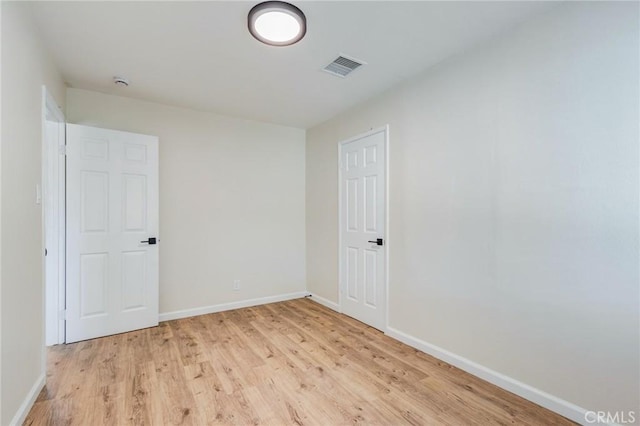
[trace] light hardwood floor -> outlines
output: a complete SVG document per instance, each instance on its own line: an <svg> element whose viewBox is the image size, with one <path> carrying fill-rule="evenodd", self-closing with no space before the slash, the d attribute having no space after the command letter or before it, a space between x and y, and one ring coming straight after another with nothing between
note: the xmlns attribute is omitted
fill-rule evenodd
<svg viewBox="0 0 640 426"><path fill-rule="evenodd" d="M574 424L564 418L386 336L376 330L306 299L291 301L161 323L159 327L67 345L56 346L49 349L47 384L26 419L25 425L83 425L260 424L337 425L354 423L389 425L411 424L418 425L452 424L459 425L517 424L546 425Z"/></svg>

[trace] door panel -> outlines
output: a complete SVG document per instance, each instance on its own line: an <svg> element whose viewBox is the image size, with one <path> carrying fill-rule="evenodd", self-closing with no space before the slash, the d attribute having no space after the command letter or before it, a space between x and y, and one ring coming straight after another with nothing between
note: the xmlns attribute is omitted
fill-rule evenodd
<svg viewBox="0 0 640 426"><path fill-rule="evenodd" d="M133 251L122 253L122 306L125 311L136 309L144 308L146 304L145 301L146 286L147 280L146 274L147 258L147 253L144 251Z"/></svg>
<svg viewBox="0 0 640 426"><path fill-rule="evenodd" d="M358 230L358 186L359 182L357 178L347 179L346 190L346 205L347 229L348 231L357 232Z"/></svg>
<svg viewBox="0 0 640 426"><path fill-rule="evenodd" d="M146 224L146 218L147 214L146 210L147 204L146 189L147 187L146 176L142 175L137 175L123 174L123 207L124 215L123 232L143 232L147 229Z"/></svg>
<svg viewBox="0 0 640 426"><path fill-rule="evenodd" d="M377 266L378 250L365 249L364 252L364 283L364 303L373 308L377 308L377 291L378 287Z"/></svg>
<svg viewBox="0 0 640 426"><path fill-rule="evenodd" d="M108 253L93 253L89 254L80 254L80 314L81 318L93 317L100 315L106 315L106 302L108 295L107 291L108 273Z"/></svg>
<svg viewBox="0 0 640 426"><path fill-rule="evenodd" d="M365 227L365 231L374 233L378 232L377 225L377 178L376 174L371 176L365 176L364 183L365 188L363 192L364 200L364 213L365 217L364 221Z"/></svg>
<svg viewBox="0 0 640 426"><path fill-rule="evenodd" d="M386 322L386 289L385 284L386 248L375 243L378 238L385 239L386 209L386 128L342 144L340 148L341 171L340 184L341 189L340 218L340 250L342 254L340 260L341 280L341 306L344 313L379 329L384 329Z"/></svg>
<svg viewBox="0 0 640 426"><path fill-rule="evenodd" d="M158 246L144 243L150 237L158 237L158 141L156 137L76 125L67 125L67 299L66 342L73 342L158 325Z"/></svg>
<svg viewBox="0 0 640 426"><path fill-rule="evenodd" d="M346 267L347 287L347 297L357 302L358 298L358 255L359 251L357 247L347 247L346 253L347 257Z"/></svg>

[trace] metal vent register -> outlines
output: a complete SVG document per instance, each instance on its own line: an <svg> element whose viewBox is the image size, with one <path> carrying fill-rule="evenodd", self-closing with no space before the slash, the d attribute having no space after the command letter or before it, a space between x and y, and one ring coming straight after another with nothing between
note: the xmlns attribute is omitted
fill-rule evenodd
<svg viewBox="0 0 640 426"><path fill-rule="evenodd" d="M322 69L331 74L341 77L345 77L359 67L366 63L352 58L348 58L343 56L338 56L335 60Z"/></svg>

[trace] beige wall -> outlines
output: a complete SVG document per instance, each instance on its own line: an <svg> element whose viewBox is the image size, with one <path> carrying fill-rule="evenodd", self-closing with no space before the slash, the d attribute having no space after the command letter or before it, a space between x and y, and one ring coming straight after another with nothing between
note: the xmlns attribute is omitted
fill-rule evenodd
<svg viewBox="0 0 640 426"><path fill-rule="evenodd" d="M9 424L32 388L44 375L43 361L44 351L42 240L42 218L41 207L35 203L35 189L41 178L41 162L42 84L46 85L58 103L64 106L65 88L56 68L41 45L26 4L2 2L2 87L1 178L1 252L2 256L1 281L1 337L2 341L1 360L1 425Z"/></svg>
<svg viewBox="0 0 640 426"><path fill-rule="evenodd" d="M390 327L463 357L577 405L592 410L638 410L639 343L638 198L639 191L638 82L638 3L567 3L485 45L440 64L423 75L307 132L307 290L337 302L337 142L374 128L390 123Z"/></svg>
<svg viewBox="0 0 640 426"><path fill-rule="evenodd" d="M160 312L164 313L262 297L275 296L305 290L305 242L304 207L305 175L305 130L255 122L70 88L67 93L67 118L69 122L155 135L160 138ZM232 291L233 279L241 279L241 291Z"/></svg>

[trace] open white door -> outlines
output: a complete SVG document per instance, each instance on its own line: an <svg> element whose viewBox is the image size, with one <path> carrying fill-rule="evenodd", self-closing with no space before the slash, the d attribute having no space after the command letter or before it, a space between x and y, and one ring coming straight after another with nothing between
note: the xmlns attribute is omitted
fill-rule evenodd
<svg viewBox="0 0 640 426"><path fill-rule="evenodd" d="M385 330L386 324L386 264L387 254L385 237L386 225L386 163L387 129L385 128L351 139L340 144L340 300L342 312L378 329Z"/></svg>
<svg viewBox="0 0 640 426"><path fill-rule="evenodd" d="M67 124L67 276L66 339L67 343L158 325L158 249L157 240L159 227L158 200L158 137L150 136L78 125Z"/></svg>
<svg viewBox="0 0 640 426"><path fill-rule="evenodd" d="M65 159L63 154L65 146L65 119L61 109L43 85L43 125L42 194L44 225L44 243L45 313L45 344L48 346L65 342L65 326L62 314L65 308L65 214L64 210L65 200Z"/></svg>

